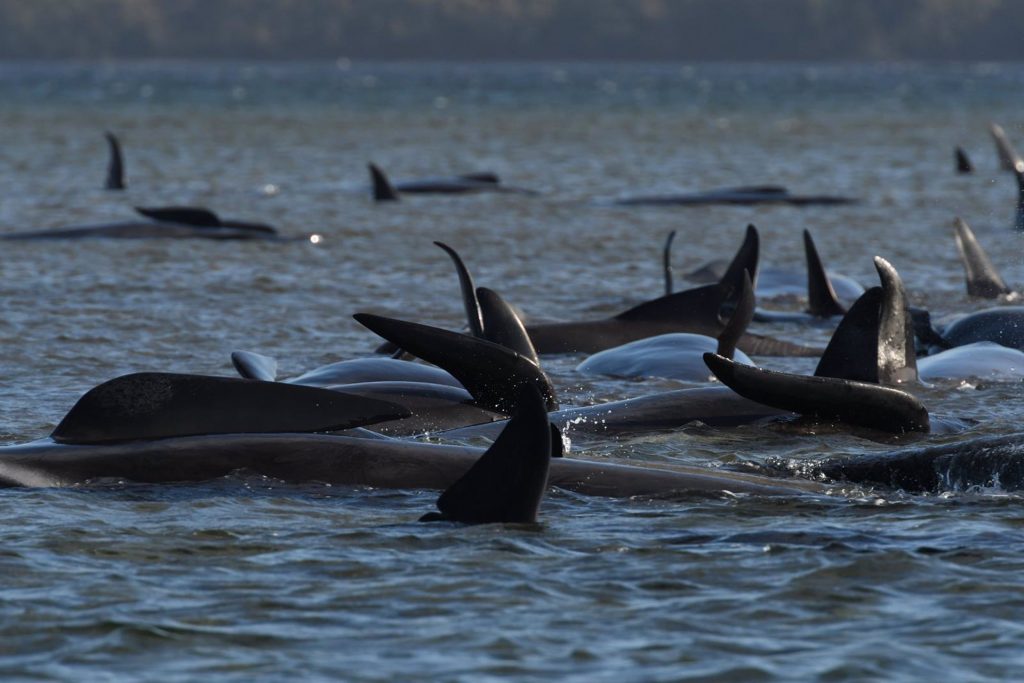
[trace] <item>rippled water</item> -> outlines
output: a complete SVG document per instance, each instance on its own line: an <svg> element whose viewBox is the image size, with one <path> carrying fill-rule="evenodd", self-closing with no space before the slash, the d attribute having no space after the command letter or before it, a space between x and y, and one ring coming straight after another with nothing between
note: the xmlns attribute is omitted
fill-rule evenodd
<svg viewBox="0 0 1024 683"><path fill-rule="evenodd" d="M171 241L12 243L4 244L0 424L6 443L46 434L81 393L102 380L139 369L230 374L229 351L246 348L277 356L284 375L367 353L377 343L349 315L367 309L456 328L463 316L450 263L430 242L439 238L461 250L480 284L495 287L535 320L606 315L661 292L660 247L666 232L675 228L677 273L732 252L750 221L761 229L763 265L802 267L801 229L810 228L829 267L873 285L872 255L882 254L898 266L915 302L940 317L979 306L966 298L950 227L954 214L968 219L1009 283L1024 284L1021 236L1011 229L1016 183L1000 172L984 127L994 119L1024 146L1024 67L1019 66L339 65L0 65L0 230L11 231L129 218L131 205L202 204L227 216L271 222L287 233L322 232L321 245ZM668 501L607 501L550 492L539 527L452 527L414 524L433 504L435 493L290 486L241 476L202 485L1 491L0 675L10 680L315 680L681 680L1014 679L1021 666L1024 516L1018 494L986 490L925 497L880 490L796 499L717 496ZM715 465L892 448L845 434L802 435L749 428L734 431L691 429L588 446L592 455ZM612 208L600 201L623 195L767 182L787 184L794 192L850 194L864 201L841 207ZM415 197L378 207L367 198L365 163L371 159L400 178L494 169L510 184L540 189L542 196ZM933 414L977 422L966 434L928 439L947 441L1018 430L1021 385L952 382L920 391ZM544 360L568 404L674 389L680 384L584 378L572 372L578 358ZM103 192L107 129L120 133L126 149L129 191ZM824 342L829 329L765 324L756 330L804 342ZM953 174L952 148L965 146L980 170L974 177ZM808 360L762 359L770 367L810 371Z"/></svg>

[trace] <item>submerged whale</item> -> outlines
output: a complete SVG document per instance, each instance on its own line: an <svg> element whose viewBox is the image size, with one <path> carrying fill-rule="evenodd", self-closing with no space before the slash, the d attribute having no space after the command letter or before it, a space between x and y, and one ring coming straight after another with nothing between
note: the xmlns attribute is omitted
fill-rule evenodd
<svg viewBox="0 0 1024 683"><path fill-rule="evenodd" d="M619 206L702 206L719 204L738 205L780 204L797 206L820 205L839 205L855 203L856 199L849 197L833 195L804 195L792 194L786 187L771 185L758 185L724 188L703 192L657 195L645 195L624 197L613 200L612 204Z"/></svg>
<svg viewBox="0 0 1024 683"><path fill-rule="evenodd" d="M371 176L373 199L378 202L398 200L402 194L463 194L489 192L531 195L539 194L536 191L503 185L496 174L486 172L460 175L451 177L392 182L388 177L376 164L371 163L367 165Z"/></svg>
<svg viewBox="0 0 1024 683"><path fill-rule="evenodd" d="M105 189L110 190L123 190L126 186L124 176L124 161L120 143L117 137L111 132L106 132L105 137L107 141L109 149L109 157L106 180L105 181Z"/></svg>
<svg viewBox="0 0 1024 683"><path fill-rule="evenodd" d="M149 238L196 238L220 240L307 241L316 244L322 240L321 235L315 233L301 236L283 236L274 228L264 224L220 218L215 212L199 207L161 207L155 208L135 207L136 212L145 219L140 220L33 231L15 232L2 235L0 239L13 240L79 239L86 238L117 238L126 239Z"/></svg>

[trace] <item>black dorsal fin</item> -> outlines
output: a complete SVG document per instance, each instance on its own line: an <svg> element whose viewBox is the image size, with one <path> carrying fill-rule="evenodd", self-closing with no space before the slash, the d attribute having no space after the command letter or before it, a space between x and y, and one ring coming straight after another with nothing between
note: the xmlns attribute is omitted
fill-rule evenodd
<svg viewBox="0 0 1024 683"><path fill-rule="evenodd" d="M914 327L903 282L895 268L882 257L875 256L874 263L882 284L883 297L879 312L878 355L878 381L882 384L895 384L917 381L916 352L914 341Z"/></svg>
<svg viewBox="0 0 1024 683"><path fill-rule="evenodd" d="M989 127L989 131L995 143L999 160L999 165L1002 170L1013 171L1020 158L1002 127L995 123L990 123Z"/></svg>
<svg viewBox="0 0 1024 683"><path fill-rule="evenodd" d="M124 160L120 144L117 136L110 132L106 132L105 137L107 141L109 150L109 158L105 185L105 189L110 190L121 190L125 189L124 167Z"/></svg>
<svg viewBox="0 0 1024 683"><path fill-rule="evenodd" d="M534 387L522 387L516 400L517 410L495 441L463 476L445 490L437 500L438 513L431 513L422 517L420 521L448 521L468 523L536 523L540 503L546 490L552 450L552 432L542 397Z"/></svg>
<svg viewBox="0 0 1024 683"><path fill-rule="evenodd" d="M803 236L808 277L808 311L811 315L822 318L845 314L846 310L839 301L834 289L818 253L812 237L809 231L804 229Z"/></svg>
<svg viewBox="0 0 1024 683"><path fill-rule="evenodd" d="M222 223L218 215L211 210L201 207L172 206L168 207L135 207L135 211L141 215L159 222L172 223L197 227L221 227Z"/></svg>
<svg viewBox="0 0 1024 683"><path fill-rule="evenodd" d="M536 363L499 344L438 328L359 312L354 318L369 329L419 358L445 369L461 383L481 406L507 414L513 413L519 386L535 385L544 397L550 410L557 409L556 393L548 378Z"/></svg>
<svg viewBox="0 0 1024 683"><path fill-rule="evenodd" d="M1014 172L1018 186L1018 196L1014 224L1016 229L1024 232L1024 160L1017 159L1014 168Z"/></svg>
<svg viewBox="0 0 1024 683"><path fill-rule="evenodd" d="M814 376L829 377L874 383L878 383L878 355L879 313L884 291L877 286L868 289L853 303L838 325L818 363Z"/></svg>
<svg viewBox="0 0 1024 683"><path fill-rule="evenodd" d="M926 408L912 395L896 388L829 377L811 377L773 371L743 365L714 354L706 353L703 360L720 381L745 398L779 409L790 411L820 419L838 419L847 423L895 433L929 430L929 417Z"/></svg>
<svg viewBox="0 0 1024 683"><path fill-rule="evenodd" d="M718 337L717 353L726 358L733 358L737 344L753 318L755 307L755 299L752 284L748 275L744 270L743 284L737 303L728 322Z"/></svg>
<svg viewBox="0 0 1024 683"><path fill-rule="evenodd" d="M453 248L442 242L437 241L433 242L448 254L454 264L459 280L461 294L471 334L479 338L484 338L484 326L482 320L482 316L475 286L472 277L460 255Z"/></svg>
<svg viewBox="0 0 1024 683"><path fill-rule="evenodd" d="M369 163L368 166L371 177L373 189L373 197L375 201L395 201L399 200L399 195L383 171L375 163Z"/></svg>
<svg viewBox="0 0 1024 683"><path fill-rule="evenodd" d="M714 331L714 337L720 332L722 323L719 314L720 309L733 289L720 283L685 290L642 303L616 316L615 319L625 321L670 322L696 321L695 326L702 326L706 329Z"/></svg>
<svg viewBox="0 0 1024 683"><path fill-rule="evenodd" d="M212 434L335 431L403 418L411 415L406 408L384 401L317 388L233 378L161 373L139 373L120 377L95 387L84 395L67 414L51 435L54 440L65 443L96 443Z"/></svg>
<svg viewBox="0 0 1024 683"><path fill-rule="evenodd" d="M759 269L759 234L754 225L748 224L743 242L719 282L729 287L730 291L727 295L730 299L742 289L743 272L746 272L755 290L756 288Z"/></svg>
<svg viewBox="0 0 1024 683"><path fill-rule="evenodd" d="M964 149L958 146L955 150L956 167L956 171L961 174L970 174L974 172L974 167Z"/></svg>
<svg viewBox="0 0 1024 683"><path fill-rule="evenodd" d="M665 290L665 296L672 294L674 289L672 260L671 255L672 245L678 231L672 230L668 235L664 244L663 251L663 267Z"/></svg>
<svg viewBox="0 0 1024 683"><path fill-rule="evenodd" d="M484 339L508 348L514 351L539 366L540 362L536 351L521 319L512 307L496 292L487 288L477 288L477 296L483 321Z"/></svg>
<svg viewBox="0 0 1024 683"><path fill-rule="evenodd" d="M233 366L242 378L271 382L276 381L278 365L275 359L261 354L245 351L235 351L230 354Z"/></svg>
<svg viewBox="0 0 1024 683"><path fill-rule="evenodd" d="M496 185L500 183L500 178L496 173L490 172L473 172L475 173L460 174L458 178L469 181Z"/></svg>
<svg viewBox="0 0 1024 683"><path fill-rule="evenodd" d="M993 265L977 240L970 226L961 218L957 217L954 221L954 234L957 247L965 273L967 293L971 296L986 298L995 298L1012 292Z"/></svg>

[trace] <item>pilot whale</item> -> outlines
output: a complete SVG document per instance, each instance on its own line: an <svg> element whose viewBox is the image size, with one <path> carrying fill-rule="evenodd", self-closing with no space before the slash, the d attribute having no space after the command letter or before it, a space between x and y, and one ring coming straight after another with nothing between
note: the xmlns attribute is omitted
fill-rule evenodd
<svg viewBox="0 0 1024 683"><path fill-rule="evenodd" d="M120 143L116 135L110 132L106 132L105 137L107 141L109 150L109 156L106 180L105 181L105 189L110 190L121 190L125 189L124 168L124 162L123 155Z"/></svg>
<svg viewBox="0 0 1024 683"><path fill-rule="evenodd" d="M497 175L492 173L473 173L444 178L437 178L414 180L393 183L377 164L369 163L368 167L371 176L373 197L376 202L397 201L402 194L463 194L487 192L534 195L539 193L528 189L503 185Z"/></svg>
<svg viewBox="0 0 1024 683"><path fill-rule="evenodd" d="M805 195L793 194L785 187L773 185L758 185L723 188L704 192L655 195L645 195L624 197L613 200L612 204L619 206L701 206L722 204L729 205L745 205L778 204L798 206L821 205L839 205L855 203L856 199L849 197L834 195Z"/></svg>

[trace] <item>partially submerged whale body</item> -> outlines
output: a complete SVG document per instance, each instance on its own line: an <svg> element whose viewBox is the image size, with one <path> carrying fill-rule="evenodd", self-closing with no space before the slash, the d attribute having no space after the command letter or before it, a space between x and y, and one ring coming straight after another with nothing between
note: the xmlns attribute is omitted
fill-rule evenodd
<svg viewBox="0 0 1024 683"><path fill-rule="evenodd" d="M780 204L798 206L821 205L838 205L856 203L856 198L834 195L805 195L793 194L785 187L773 185L757 185L724 188L703 192L657 195L646 195L625 197L614 200L613 204L619 206L700 206L721 204L734 205Z"/></svg>
<svg viewBox="0 0 1024 683"><path fill-rule="evenodd" d="M1024 378L1024 351L988 341L980 341L944 350L939 353L919 358L917 363L920 380L933 381L943 379L965 379L974 378L992 381L1018 381Z"/></svg>
<svg viewBox="0 0 1024 683"><path fill-rule="evenodd" d="M994 307L971 313L958 318L939 331L942 346L949 348L985 341L993 342L1015 349L1024 350L1024 305Z"/></svg>
<svg viewBox="0 0 1024 683"><path fill-rule="evenodd" d="M317 234L292 237L282 235L274 228L264 224L220 218L216 213L205 208L183 206L150 208L136 207L135 211L145 219L141 220L34 231L16 232L2 235L2 239L19 240L106 238L136 239L141 238L196 238L221 240L307 241L318 244L322 237Z"/></svg>
<svg viewBox="0 0 1024 683"><path fill-rule="evenodd" d="M487 172L464 174L451 177L422 179L397 182L392 182L379 166L370 162L368 166L371 178L373 199L378 202L396 201L404 194L463 194L487 192L533 195L538 194L536 191L503 185L496 174Z"/></svg>

